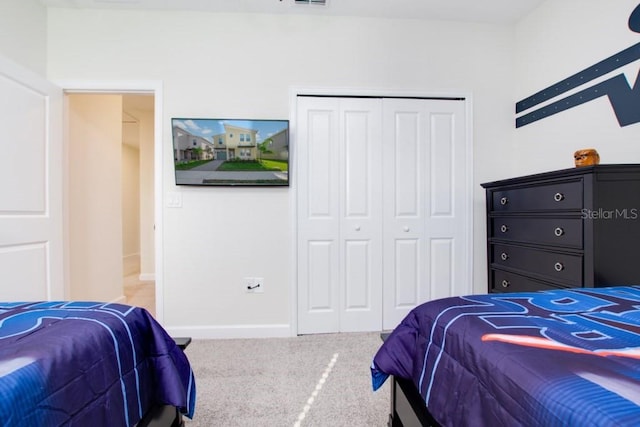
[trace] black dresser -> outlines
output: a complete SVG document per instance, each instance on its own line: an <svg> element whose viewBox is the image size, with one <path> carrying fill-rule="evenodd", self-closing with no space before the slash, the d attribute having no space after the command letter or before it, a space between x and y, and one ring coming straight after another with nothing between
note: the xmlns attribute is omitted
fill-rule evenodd
<svg viewBox="0 0 640 427"><path fill-rule="evenodd" d="M515 292L572 287L597 287L634 284L640 284L640 165L620 164L580 167L519 177L482 184L486 191L488 251L488 292Z"/></svg>

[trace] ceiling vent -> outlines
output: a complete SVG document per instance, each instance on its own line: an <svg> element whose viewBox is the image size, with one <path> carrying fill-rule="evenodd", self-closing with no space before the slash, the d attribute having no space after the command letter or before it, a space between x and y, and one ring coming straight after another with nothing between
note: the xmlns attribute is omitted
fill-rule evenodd
<svg viewBox="0 0 640 427"><path fill-rule="evenodd" d="M298 4L311 4L322 5L326 5L326 0L295 0L295 3Z"/></svg>

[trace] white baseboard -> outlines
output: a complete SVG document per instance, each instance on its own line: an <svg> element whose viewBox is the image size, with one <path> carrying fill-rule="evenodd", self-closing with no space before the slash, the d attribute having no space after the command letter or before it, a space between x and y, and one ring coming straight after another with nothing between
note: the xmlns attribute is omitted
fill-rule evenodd
<svg viewBox="0 0 640 427"><path fill-rule="evenodd" d="M141 273L139 276L139 280L142 281L155 281L155 273Z"/></svg>
<svg viewBox="0 0 640 427"><path fill-rule="evenodd" d="M140 271L140 253L135 253L123 256L123 275L128 276L137 272Z"/></svg>
<svg viewBox="0 0 640 427"><path fill-rule="evenodd" d="M238 325L216 326L204 326L178 327L164 326L169 334L174 337L190 337L194 339L225 339L268 338L281 338L294 336L289 324L272 324L270 325Z"/></svg>

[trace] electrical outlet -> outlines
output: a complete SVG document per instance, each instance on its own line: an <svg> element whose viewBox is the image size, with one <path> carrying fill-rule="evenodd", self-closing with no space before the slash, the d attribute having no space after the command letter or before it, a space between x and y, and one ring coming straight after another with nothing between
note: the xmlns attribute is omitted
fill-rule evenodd
<svg viewBox="0 0 640 427"><path fill-rule="evenodd" d="M264 278L260 277L255 277L254 280L254 290L252 290L256 293L263 293L264 291Z"/></svg>
<svg viewBox="0 0 640 427"><path fill-rule="evenodd" d="M264 293L264 279L259 277L247 277L243 279L243 288L245 292L250 293Z"/></svg>

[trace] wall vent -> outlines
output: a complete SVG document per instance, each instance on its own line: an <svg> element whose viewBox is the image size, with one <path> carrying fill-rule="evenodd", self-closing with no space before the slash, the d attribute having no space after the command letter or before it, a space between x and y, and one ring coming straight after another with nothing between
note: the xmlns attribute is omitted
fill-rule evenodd
<svg viewBox="0 0 640 427"><path fill-rule="evenodd" d="M326 5L326 0L295 0L295 3L298 4L311 4L322 5Z"/></svg>

